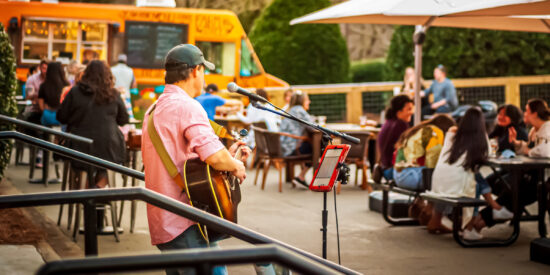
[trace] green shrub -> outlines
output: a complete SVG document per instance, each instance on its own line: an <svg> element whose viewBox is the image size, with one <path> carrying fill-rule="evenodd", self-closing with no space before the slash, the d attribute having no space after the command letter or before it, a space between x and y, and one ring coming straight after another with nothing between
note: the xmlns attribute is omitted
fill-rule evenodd
<svg viewBox="0 0 550 275"><path fill-rule="evenodd" d="M289 24L290 20L331 5L329 0L274 0L262 13L259 18L255 21L250 34L250 39L266 71L292 84L316 84L349 82L349 59L346 44L337 25L327 24L302 24L291 26Z"/></svg>
<svg viewBox="0 0 550 275"><path fill-rule="evenodd" d="M376 82L383 81L384 77L385 63L381 61L377 61L373 62L354 64L351 67L351 74L352 82Z"/></svg>
<svg viewBox="0 0 550 275"><path fill-rule="evenodd" d="M16 71L16 64L12 44L11 46L8 34L5 32L3 24L0 23L0 60L3 60L0 64L0 114L15 117L17 110L17 104L15 98L17 84ZM12 146L12 142L9 140L0 140L0 178L3 178L4 174L4 169L8 166L10 159ZM8 131L14 129L14 125L2 123L0 126L0 131Z"/></svg>
<svg viewBox="0 0 550 275"><path fill-rule="evenodd" d="M439 64L447 66L449 77L460 78L547 74L550 74L550 38L549 34L466 29L433 27L428 30L423 49L423 59L422 74L424 78L429 79L433 78L433 68ZM401 80L406 66L414 66L414 46L412 40L414 27L400 26L394 32L386 61L385 80Z"/></svg>

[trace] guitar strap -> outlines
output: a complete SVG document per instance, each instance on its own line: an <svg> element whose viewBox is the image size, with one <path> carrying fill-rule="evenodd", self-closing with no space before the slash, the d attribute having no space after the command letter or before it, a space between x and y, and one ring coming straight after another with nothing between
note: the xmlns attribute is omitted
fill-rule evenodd
<svg viewBox="0 0 550 275"><path fill-rule="evenodd" d="M154 125L154 121L153 116L156 105L155 103L149 112L147 131L153 145L163 164L171 177L181 189L185 191L188 197L190 205L193 206L187 185L167 151ZM233 137L229 135L226 129L222 126L211 120L210 119L210 124L218 137L223 138L233 139ZM199 223L197 223L202 236L209 243L206 227L205 225L204 232Z"/></svg>

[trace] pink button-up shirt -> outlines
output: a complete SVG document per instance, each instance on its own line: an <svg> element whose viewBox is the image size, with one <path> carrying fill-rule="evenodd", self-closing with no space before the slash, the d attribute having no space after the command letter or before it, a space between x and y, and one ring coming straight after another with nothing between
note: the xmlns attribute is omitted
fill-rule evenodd
<svg viewBox="0 0 550 275"><path fill-rule="evenodd" d="M179 87L174 85L166 85L164 92L158 99L154 113L154 119L155 127L168 153L181 174L184 163L188 159L200 157L203 161L210 156L225 148L211 127L205 111L200 104ZM154 147L147 132L148 114L143 121L142 148L142 156L145 169L145 180L146 188L183 202L189 203L187 196L169 175ZM151 241L153 245L169 242L182 233L195 222L148 204L147 211Z"/></svg>

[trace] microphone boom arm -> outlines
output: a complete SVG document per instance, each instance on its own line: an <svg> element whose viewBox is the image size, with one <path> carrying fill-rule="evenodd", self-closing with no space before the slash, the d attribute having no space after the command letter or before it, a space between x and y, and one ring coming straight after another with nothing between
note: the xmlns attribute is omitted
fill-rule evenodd
<svg viewBox="0 0 550 275"><path fill-rule="evenodd" d="M317 130L321 132L330 140L332 140L332 136L336 136L346 140L355 144L360 144L360 139L356 138L340 132L326 128L314 123L300 119L292 115L278 107L272 104L271 102L267 101L268 104L278 110L269 109L257 103L259 102L251 99L250 103L255 107L259 109L273 113L283 117L288 118L308 126Z"/></svg>

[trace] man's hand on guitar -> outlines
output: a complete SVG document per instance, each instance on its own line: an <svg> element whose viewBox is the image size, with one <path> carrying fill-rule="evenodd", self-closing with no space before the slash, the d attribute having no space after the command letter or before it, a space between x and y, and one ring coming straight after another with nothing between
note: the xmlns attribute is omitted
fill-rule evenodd
<svg viewBox="0 0 550 275"><path fill-rule="evenodd" d="M246 169L243 163L239 160L234 160L235 164L236 164L236 168L232 173L233 175L239 179L240 183L241 183L245 180L246 176Z"/></svg>
<svg viewBox="0 0 550 275"><path fill-rule="evenodd" d="M235 155L238 149L241 148L241 157L239 160L242 162L246 162L247 158L251 155L251 150L246 144L244 141L238 141L234 143L228 150L233 157L235 157Z"/></svg>

